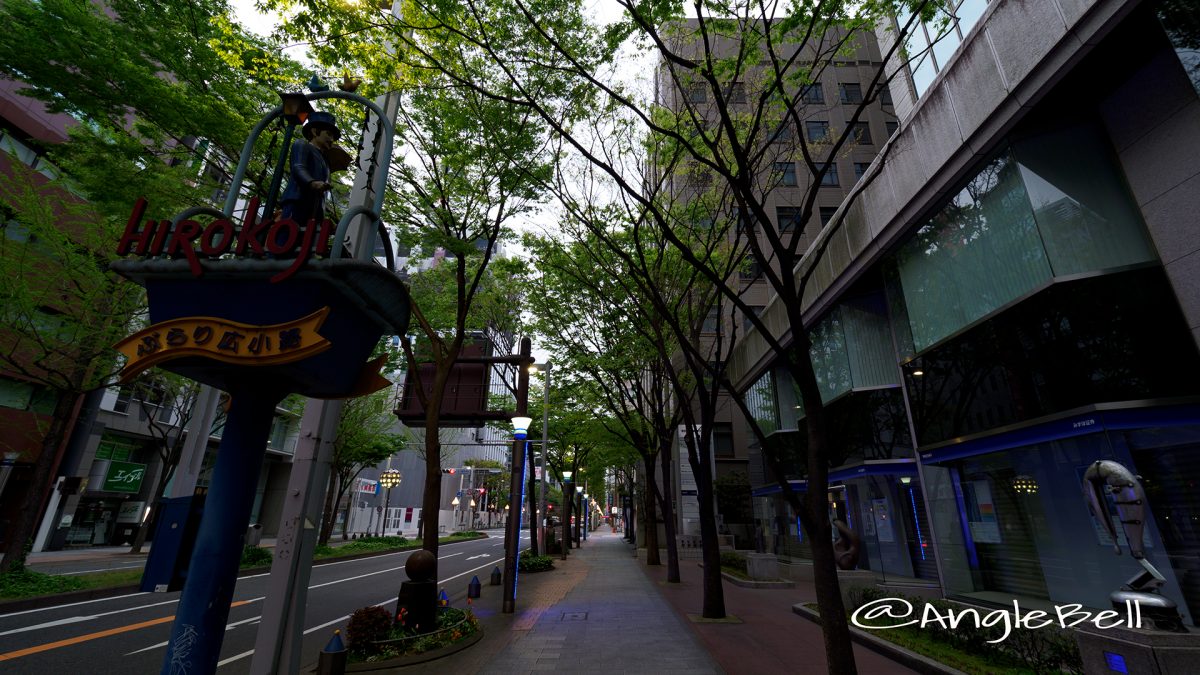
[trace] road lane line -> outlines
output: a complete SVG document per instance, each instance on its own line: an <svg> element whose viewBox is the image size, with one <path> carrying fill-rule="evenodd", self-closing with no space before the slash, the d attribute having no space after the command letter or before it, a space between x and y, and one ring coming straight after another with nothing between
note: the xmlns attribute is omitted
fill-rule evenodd
<svg viewBox="0 0 1200 675"><path fill-rule="evenodd" d="M39 653L88 641L132 631L151 626L173 621L176 616L172 615L133 624L56 641L6 653L0 655L0 661L6 661L33 654ZM240 601L231 603L231 607L247 604L251 601Z"/></svg>
<svg viewBox="0 0 1200 675"><path fill-rule="evenodd" d="M54 575L58 576L63 576L103 572L115 570L144 567L143 563L142 564L131 565L117 566L108 568L69 572L61 572Z"/></svg>
<svg viewBox="0 0 1200 675"><path fill-rule="evenodd" d="M147 651L158 648L165 647L170 641L164 641L157 644L133 651L129 652L123 655L127 656ZM255 622L261 619L261 615L228 624L226 625L226 631L243 624Z"/></svg>
<svg viewBox="0 0 1200 675"><path fill-rule="evenodd" d="M347 614L327 622L307 629L303 631L302 635L308 635L322 629L349 619L351 615ZM218 663L218 666L222 666L232 662L252 655L254 650L248 651L228 658ZM448 578L440 581L439 584L443 584L447 582L465 575L485 568L493 564L489 563ZM396 602L397 598L393 597L371 606L383 606Z"/></svg>
<svg viewBox="0 0 1200 675"><path fill-rule="evenodd" d="M53 621L35 625L26 626L4 632L0 632L0 636L4 636L12 634L84 621L90 620L106 616L132 611L147 609L159 606L177 603L178 599L172 600L116 610L85 616L77 616ZM250 602L260 600L263 598L256 598L249 601Z"/></svg>

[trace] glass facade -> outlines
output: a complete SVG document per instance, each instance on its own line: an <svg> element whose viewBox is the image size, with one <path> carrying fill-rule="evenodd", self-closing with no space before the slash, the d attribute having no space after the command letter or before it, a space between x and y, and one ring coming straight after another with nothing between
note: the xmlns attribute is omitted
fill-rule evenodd
<svg viewBox="0 0 1200 675"><path fill-rule="evenodd" d="M1200 380L1200 354L1102 129L1087 119L1057 117L1027 123L881 261L874 294L868 275L812 328L812 361L828 417L831 445L830 517L844 518L863 540L861 566L883 577L939 580L948 595L1010 606L1015 597L1025 606L1074 603L1107 609L1109 595L1140 569L1130 556L1112 556L1112 542L1081 496L1082 475L1098 459L1116 460L1143 477L1153 521L1144 533L1147 557L1168 580L1162 591L1192 620L1200 608L1200 504L1192 478L1200 471L1200 406L1193 405ZM806 438L798 391L786 372L777 369L771 379L775 447L791 469L786 477L802 486ZM789 507L768 487L759 487L755 505L764 547L790 558L811 555Z"/></svg>
<svg viewBox="0 0 1200 675"><path fill-rule="evenodd" d="M916 21L911 28L905 46L905 53L912 76L915 90L918 98L924 93L937 75L947 64L973 26L978 22L988 4L987 0L948 0L938 3L931 21ZM903 10L896 19L900 28L908 26L912 14Z"/></svg>
<svg viewBox="0 0 1200 675"><path fill-rule="evenodd" d="M1059 604L1078 603L1097 608L1109 607L1108 596L1142 568L1128 554L1115 509L1112 514L1124 555L1112 555L1112 539L1090 512L1081 494L1082 477L1088 466L1100 458L1114 460L1145 476L1154 520L1143 534L1147 559L1169 579L1162 594L1177 601L1185 614L1196 615L1183 605L1195 606L1200 597L1194 587L1197 552L1192 522L1200 515L1197 500L1180 489L1172 469L1195 460L1200 429L1194 426L1172 431L1167 453L1156 442L1145 442L1163 430L1114 430L1009 447L1003 450L924 466L927 489L941 560L945 593L1005 605L1015 598ZM1173 515L1181 525L1165 539L1160 532ZM1139 439L1141 447L1129 444L1127 438ZM1182 590L1175 577L1187 582Z"/></svg>

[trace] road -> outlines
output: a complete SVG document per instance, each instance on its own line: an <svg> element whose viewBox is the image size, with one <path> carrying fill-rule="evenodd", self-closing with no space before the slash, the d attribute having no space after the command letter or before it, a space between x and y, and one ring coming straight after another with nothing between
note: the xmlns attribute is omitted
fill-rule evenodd
<svg viewBox="0 0 1200 675"><path fill-rule="evenodd" d="M97 675L155 673L161 670L179 592L155 594L141 593L0 615L0 671L9 674L64 672L84 672ZM412 550L353 560L339 561L314 567L310 578L303 645L303 663L315 665L320 649L327 643L335 628L344 628L350 613L361 607L378 604L393 609L400 583L408 578L402 569ZM241 577L237 584L221 653L219 673L248 673L268 582L268 574ZM439 546L439 588L445 588L449 596L465 595L467 585L474 574L487 586L493 567L503 567L503 536L498 534L489 538Z"/></svg>

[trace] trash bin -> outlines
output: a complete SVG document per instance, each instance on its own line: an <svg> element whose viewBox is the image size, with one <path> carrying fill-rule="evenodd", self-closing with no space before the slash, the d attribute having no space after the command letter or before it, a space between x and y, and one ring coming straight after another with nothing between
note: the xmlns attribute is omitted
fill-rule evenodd
<svg viewBox="0 0 1200 675"><path fill-rule="evenodd" d="M250 546L259 546L262 538L262 525L257 523L249 526L245 538L245 545Z"/></svg>

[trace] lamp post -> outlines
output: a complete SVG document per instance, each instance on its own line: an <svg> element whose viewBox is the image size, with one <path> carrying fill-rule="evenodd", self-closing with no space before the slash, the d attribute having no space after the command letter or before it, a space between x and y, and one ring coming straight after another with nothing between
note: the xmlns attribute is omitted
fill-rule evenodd
<svg viewBox="0 0 1200 675"><path fill-rule="evenodd" d="M504 588L504 595L502 601L502 613L515 613L516 577L518 568L517 561L520 552L521 508L524 483L524 461L528 428L533 419L522 415L512 417L514 432L513 466L510 487L510 504L505 506L507 511L513 503L518 504L518 509L512 509L506 524ZM528 371L521 371L519 389L524 389L527 394L528 378ZM524 413L523 397L518 396L518 412ZM528 345L528 337L523 342L526 349Z"/></svg>
<svg viewBox="0 0 1200 675"><path fill-rule="evenodd" d="M541 511L537 516L538 539L543 550L548 552L546 548L545 527L548 517L546 506L546 459L548 451L548 399L551 382L550 376L551 370L551 363L548 359L543 366L545 377L543 388L543 419L542 442L542 453L540 461L540 471L539 492L537 504ZM538 367L531 365L531 372Z"/></svg>
<svg viewBox="0 0 1200 675"><path fill-rule="evenodd" d="M380 475L380 483L385 490L385 506L382 521L382 535L387 536L386 525L389 517L390 501L390 490L402 481L402 475L400 471L389 468Z"/></svg>
<svg viewBox="0 0 1200 675"><path fill-rule="evenodd" d="M585 492L582 496L583 504L583 540L586 541L588 532L588 525L590 518L590 507L589 494Z"/></svg>
<svg viewBox="0 0 1200 675"><path fill-rule="evenodd" d="M568 548L571 542L570 527L570 521L572 509L573 493L571 478L574 472L567 470L562 471L563 482L563 516L561 550L561 559L566 560L568 553Z"/></svg>

